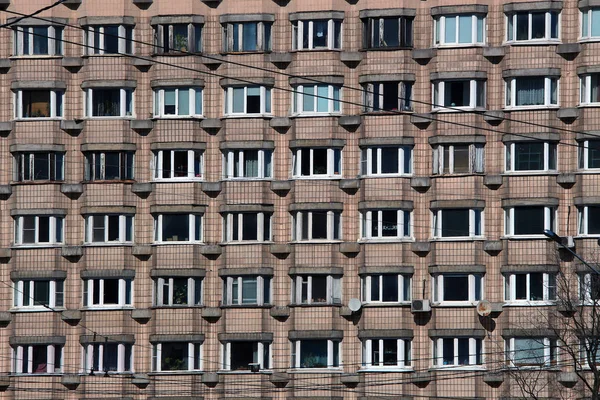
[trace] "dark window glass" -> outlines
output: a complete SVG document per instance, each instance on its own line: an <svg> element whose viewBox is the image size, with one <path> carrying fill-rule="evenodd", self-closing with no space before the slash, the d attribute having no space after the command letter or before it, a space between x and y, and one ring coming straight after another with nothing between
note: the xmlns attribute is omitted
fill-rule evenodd
<svg viewBox="0 0 600 400"><path fill-rule="evenodd" d="M441 237L448 237L469 236L469 209L458 209L454 210L450 209L445 209L441 211L442 217L442 224Z"/></svg>
<svg viewBox="0 0 600 400"><path fill-rule="evenodd" d="M188 370L188 343L182 342L183 343L175 342L170 343L162 343L161 348L161 369L164 371L169 371Z"/></svg>
<svg viewBox="0 0 600 400"><path fill-rule="evenodd" d="M190 240L189 233L189 215L185 214L166 214L162 216L162 241L186 241Z"/></svg>
<svg viewBox="0 0 600 400"><path fill-rule="evenodd" d="M258 362L258 342L233 342L229 345L231 346L230 357L230 369L233 371L245 370L249 370L249 364Z"/></svg>
<svg viewBox="0 0 600 400"><path fill-rule="evenodd" d="M111 304L119 304L119 279L104 279L104 305Z"/></svg>
<svg viewBox="0 0 600 400"><path fill-rule="evenodd" d="M326 368L327 364L328 344L327 340L304 340L301 342L300 359L300 368Z"/></svg>
<svg viewBox="0 0 600 400"><path fill-rule="evenodd" d="M312 239L327 239L327 212L312 212Z"/></svg>
<svg viewBox="0 0 600 400"><path fill-rule="evenodd" d="M398 275L383 275L383 302L394 302L398 301ZM378 280L376 276L371 280Z"/></svg>
<svg viewBox="0 0 600 400"><path fill-rule="evenodd" d="M519 171L536 170L544 170L544 143L515 143L515 170Z"/></svg>
<svg viewBox="0 0 600 400"><path fill-rule="evenodd" d="M536 235L543 234L544 226L544 215L545 211L544 207L518 207L514 209L514 235Z"/></svg>
<svg viewBox="0 0 600 400"><path fill-rule="evenodd" d="M444 278L444 301L469 301L469 293L468 276L461 276L445 275Z"/></svg>

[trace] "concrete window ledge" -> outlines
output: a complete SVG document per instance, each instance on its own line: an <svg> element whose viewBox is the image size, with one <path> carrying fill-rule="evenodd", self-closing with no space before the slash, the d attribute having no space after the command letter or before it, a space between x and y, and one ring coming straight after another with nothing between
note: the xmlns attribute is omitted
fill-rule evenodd
<svg viewBox="0 0 600 400"><path fill-rule="evenodd" d="M67 132L74 133L78 133L82 131L84 129L85 125L85 121L83 120L61 120L60 123L60 129L61 129Z"/></svg>
<svg viewBox="0 0 600 400"><path fill-rule="evenodd" d="M68 69L73 69L75 70L80 68L84 66L84 61L82 57L63 57L61 61L61 66Z"/></svg>
<svg viewBox="0 0 600 400"><path fill-rule="evenodd" d="M152 246L150 245L134 245L132 248L132 255L137 256L148 257L152 255Z"/></svg>
<svg viewBox="0 0 600 400"><path fill-rule="evenodd" d="M431 249L431 243L429 242L417 241L418 242L413 242L411 245L411 250L415 253L429 253Z"/></svg>
<svg viewBox="0 0 600 400"><path fill-rule="evenodd" d="M358 179L343 179L339 181L339 185L340 189L345 190L356 190L360 188L360 180Z"/></svg>
<svg viewBox="0 0 600 400"><path fill-rule="evenodd" d="M207 307L203 309L202 310L202 317L206 319L218 319L220 318L222 314L222 310L218 307Z"/></svg>
<svg viewBox="0 0 600 400"><path fill-rule="evenodd" d="M488 252L489 253L498 253L502 251L503 249L503 244L501 240L488 240L484 241L484 251Z"/></svg>
<svg viewBox="0 0 600 400"><path fill-rule="evenodd" d="M341 383L347 385L356 385L361 382L360 381L360 375L357 373L345 373L347 374L342 374L340 378Z"/></svg>
<svg viewBox="0 0 600 400"><path fill-rule="evenodd" d="M217 256L222 254L222 247L218 245L201 245L200 248L200 252L202 255Z"/></svg>
<svg viewBox="0 0 600 400"><path fill-rule="evenodd" d="M271 181L270 185L270 189L275 192L278 191L287 191L291 190L292 186L292 181Z"/></svg>
<svg viewBox="0 0 600 400"><path fill-rule="evenodd" d="M412 50L412 57L415 61L420 62L427 62L433 58L437 55L437 49L432 48L428 48L426 49L416 49Z"/></svg>
<svg viewBox="0 0 600 400"><path fill-rule="evenodd" d="M152 4L153 2L153 0L132 0L134 5L143 6L148 6Z"/></svg>
<svg viewBox="0 0 600 400"><path fill-rule="evenodd" d="M576 182L576 175L573 173L562 173L558 175L557 175L556 179L558 184L569 185L575 184Z"/></svg>
<svg viewBox="0 0 600 400"><path fill-rule="evenodd" d="M340 245L339 251L342 253L347 254L356 254L360 253L360 244L355 242L341 242Z"/></svg>
<svg viewBox="0 0 600 400"><path fill-rule="evenodd" d="M132 384L141 388L143 388L149 385L150 381L150 379L149 375L145 374L135 374L132 379L131 382Z"/></svg>
<svg viewBox="0 0 600 400"><path fill-rule="evenodd" d="M68 375L63 375L61 379L61 384L67 388L71 390L75 390L80 384L81 382L81 378L79 375L75 374L66 374Z"/></svg>
<svg viewBox="0 0 600 400"><path fill-rule="evenodd" d="M138 132L148 132L152 130L154 126L154 121L150 119L137 119L135 120L131 120L130 123L130 128L135 131Z"/></svg>
<svg viewBox="0 0 600 400"><path fill-rule="evenodd" d="M10 6L11 2L11 0L0 0L0 10L4 10Z"/></svg>
<svg viewBox="0 0 600 400"><path fill-rule="evenodd" d="M293 58L291 53L287 52L282 52L280 53L270 53L267 57L270 62L274 64L284 65L286 66L292 62Z"/></svg>
<svg viewBox="0 0 600 400"><path fill-rule="evenodd" d="M201 190L204 192L217 193L221 191L222 189L222 184L219 180L219 182L202 182L201 185Z"/></svg>
<svg viewBox="0 0 600 400"><path fill-rule="evenodd" d="M503 176L501 175L486 175L484 178L484 185L488 187L492 187L497 188L503 185Z"/></svg>
<svg viewBox="0 0 600 400"><path fill-rule="evenodd" d="M150 68L154 64L152 60L148 58L144 57L142 58L136 58L132 61L132 65L136 67L141 70L146 70Z"/></svg>
<svg viewBox="0 0 600 400"><path fill-rule="evenodd" d="M430 113L423 113L419 114L412 114L410 117L410 121L413 125L425 127L429 125L432 121L432 114Z"/></svg>
<svg viewBox="0 0 600 400"><path fill-rule="evenodd" d="M351 52L345 51L339 53L340 57L340 61L350 67L354 67L358 65L363 59L363 53L359 52Z"/></svg>
<svg viewBox="0 0 600 400"><path fill-rule="evenodd" d="M66 322L76 322L82 319L82 314L80 310L65 310L61 312L61 320L65 321Z"/></svg>
<svg viewBox="0 0 600 400"><path fill-rule="evenodd" d="M11 195L12 193L12 186L10 185L0 185L0 196L5 197L7 197Z"/></svg>
<svg viewBox="0 0 600 400"><path fill-rule="evenodd" d="M270 309L270 315L274 318L286 318L290 316L290 308L286 306L275 306Z"/></svg>
<svg viewBox="0 0 600 400"><path fill-rule="evenodd" d="M411 179L411 187L416 190L425 190L430 188L431 186L431 179L428 177L414 177L412 178Z"/></svg>
<svg viewBox="0 0 600 400"><path fill-rule="evenodd" d="M558 374L557 381L566 387L572 387L576 385L579 379L576 373L574 372L562 372Z"/></svg>
<svg viewBox="0 0 600 400"><path fill-rule="evenodd" d="M74 257L79 257L83 256L83 247L81 246L63 246L61 249L61 255L66 258Z"/></svg>
<svg viewBox="0 0 600 400"><path fill-rule="evenodd" d="M269 249L271 254L285 255L290 254L292 250L292 246L289 244L272 244Z"/></svg>
<svg viewBox="0 0 600 400"><path fill-rule="evenodd" d="M207 385L215 385L219 383L219 375L215 372L208 372L202 375L202 383L203 383ZM202 1L206 2L206 0Z"/></svg>
<svg viewBox="0 0 600 400"><path fill-rule="evenodd" d="M69 195L70 194L75 194L79 195L83 193L83 184L79 183L74 183L70 184L66 183L65 184L61 184L60 191L61 189L61 193Z"/></svg>
<svg viewBox="0 0 600 400"><path fill-rule="evenodd" d="M279 131L281 131L289 129L292 125L292 120L288 117L273 117L269 122L270 127Z"/></svg>
<svg viewBox="0 0 600 400"><path fill-rule="evenodd" d="M137 194L144 194L144 195L148 194L152 192L154 187L153 183L149 182L137 182L139 183L134 183L131 188L132 193Z"/></svg>
<svg viewBox="0 0 600 400"><path fill-rule="evenodd" d="M149 321L152 317L152 310L150 309L133 309L131 315L132 319L137 320L135 321L141 322L139 321L145 322Z"/></svg>
<svg viewBox="0 0 600 400"><path fill-rule="evenodd" d="M220 119L216 118L209 118L202 120L200 123L201 128L207 131L216 131L220 130L222 126L222 122Z"/></svg>
<svg viewBox="0 0 600 400"><path fill-rule="evenodd" d="M14 128L14 122L10 121L5 121L7 122L0 122L0 134L4 134L5 135L10 134Z"/></svg>
<svg viewBox="0 0 600 400"><path fill-rule="evenodd" d="M483 377L483 381L489 385L492 386L496 387L500 385L504 382L504 377L502 373L485 373Z"/></svg>

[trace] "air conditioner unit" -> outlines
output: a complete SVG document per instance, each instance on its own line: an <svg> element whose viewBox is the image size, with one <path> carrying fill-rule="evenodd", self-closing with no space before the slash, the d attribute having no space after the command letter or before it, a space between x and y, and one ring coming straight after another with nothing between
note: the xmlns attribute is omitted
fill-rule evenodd
<svg viewBox="0 0 600 400"><path fill-rule="evenodd" d="M430 312L431 310L430 301L427 299L424 299L420 300L413 300L411 303L411 312L414 313L421 313Z"/></svg>

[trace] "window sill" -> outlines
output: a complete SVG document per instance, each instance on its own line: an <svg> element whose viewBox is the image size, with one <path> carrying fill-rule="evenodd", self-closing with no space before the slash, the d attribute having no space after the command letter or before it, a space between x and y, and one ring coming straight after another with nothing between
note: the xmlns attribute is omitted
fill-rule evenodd
<svg viewBox="0 0 600 400"><path fill-rule="evenodd" d="M54 248L59 248L64 246L64 243L59 243L53 244L45 243L43 244L12 244L11 247L13 249L35 249Z"/></svg>
<svg viewBox="0 0 600 400"><path fill-rule="evenodd" d="M415 370L411 367L393 367L389 366L387 367L363 367L361 368L356 372L361 373L411 373Z"/></svg>
<svg viewBox="0 0 600 400"><path fill-rule="evenodd" d="M62 307L54 307L48 308L40 306L38 307L14 307L7 310L11 313L20 313L41 312L47 312L62 311L67 309L64 306Z"/></svg>
<svg viewBox="0 0 600 400"><path fill-rule="evenodd" d="M83 58L93 58L112 57L126 57L131 56L136 54L134 53L128 53L123 52L119 53L99 54L84 54L80 56Z"/></svg>
<svg viewBox="0 0 600 400"><path fill-rule="evenodd" d="M293 49L289 52L294 53L300 53L325 52L340 52L344 50L340 48L318 48L308 49L302 48L304 49Z"/></svg>
<svg viewBox="0 0 600 400"><path fill-rule="evenodd" d="M206 243L199 241L165 241L163 242L154 242L150 245L154 246L175 245L202 245Z"/></svg>
<svg viewBox="0 0 600 400"><path fill-rule="evenodd" d="M94 242L92 243L83 243L84 248L85 247L130 247L135 245L135 243L133 242Z"/></svg>
<svg viewBox="0 0 600 400"><path fill-rule="evenodd" d="M136 116L129 115L127 116L100 116L84 117L83 119L87 121L94 121L101 120L99 121L108 120L135 120Z"/></svg>
<svg viewBox="0 0 600 400"><path fill-rule="evenodd" d="M82 311L115 311L132 310L136 308L133 306L89 306L87 307L83 307L79 309Z"/></svg>
<svg viewBox="0 0 600 400"><path fill-rule="evenodd" d="M595 239L600 238L600 233L598 234L582 234L575 236L574 235L574 239Z"/></svg>
<svg viewBox="0 0 600 400"><path fill-rule="evenodd" d="M562 43L562 41L558 39L533 39L528 40L507 41L503 42L503 45L512 46L530 46L553 45L557 45Z"/></svg>
<svg viewBox="0 0 600 400"><path fill-rule="evenodd" d="M560 106L558 105L533 105L529 106L510 106L504 107L504 111L508 112L517 111L522 111L543 110L556 110L560 108Z"/></svg>
<svg viewBox="0 0 600 400"><path fill-rule="evenodd" d="M13 372L9 373L9 376L14 377L20 377L18 378L25 377L32 377L51 376L60 376L64 374L64 372L46 373L48 372L40 373L16 373Z"/></svg>
<svg viewBox="0 0 600 400"><path fill-rule="evenodd" d="M367 179L388 178L411 178L415 175L413 174L401 174L397 173L399 174L389 174L381 175L383 174L373 175L361 175L360 174L359 179Z"/></svg>
<svg viewBox="0 0 600 400"><path fill-rule="evenodd" d="M18 60L22 59L24 60L41 59L45 60L54 59L61 59L65 56L63 55L51 55L36 54L32 55L15 55L9 56L9 59L14 60Z"/></svg>
<svg viewBox="0 0 600 400"><path fill-rule="evenodd" d="M66 182L63 180L38 180L36 181L10 181L10 185L16 186L25 185L37 185L56 184L62 184Z"/></svg>
<svg viewBox="0 0 600 400"><path fill-rule="evenodd" d="M176 309L201 309L205 308L205 305L171 305L173 306L165 305L154 305L149 308L158 310L163 309L171 309L169 310Z"/></svg>
<svg viewBox="0 0 600 400"><path fill-rule="evenodd" d="M577 108L596 108L600 107L600 102L596 102L592 103L580 103L578 106L577 104Z"/></svg>
<svg viewBox="0 0 600 400"><path fill-rule="evenodd" d="M224 309L269 309L273 307L273 305L269 304L262 305L254 304L239 304L235 305L220 305L219 308Z"/></svg>
<svg viewBox="0 0 600 400"><path fill-rule="evenodd" d="M515 240L539 240L543 239L546 240L548 239L545 235L541 234L539 235L517 235L505 236L501 236L500 239Z"/></svg>
<svg viewBox="0 0 600 400"><path fill-rule="evenodd" d="M441 50L446 49L468 48L477 48L486 47L488 43L450 43L446 44L442 44L434 45L433 47Z"/></svg>
<svg viewBox="0 0 600 400"><path fill-rule="evenodd" d="M556 302L550 301L505 301L503 307L530 307L549 306L553 306L557 305Z"/></svg>
<svg viewBox="0 0 600 400"><path fill-rule="evenodd" d="M267 113L263 114L260 113L256 114L226 114L221 118L224 119L240 119L257 118L270 119L274 117L275 116L271 113Z"/></svg>
<svg viewBox="0 0 600 400"><path fill-rule="evenodd" d="M273 371L268 369L261 369L257 372L253 372L249 370L240 370L236 371L226 370L221 370L217 371L217 374L222 375L220 374L227 375L255 375L260 374L269 375L273 374Z"/></svg>
<svg viewBox="0 0 600 400"><path fill-rule="evenodd" d="M477 365L448 365L446 366L437 366L431 367L430 366L429 371L441 371L445 370L462 371L483 371L487 370L487 368L483 366Z"/></svg>
<svg viewBox="0 0 600 400"><path fill-rule="evenodd" d="M583 170L580 169L574 172L577 174L585 175L588 174L596 174L600 173L600 168L589 168Z"/></svg>
<svg viewBox="0 0 600 400"><path fill-rule="evenodd" d="M541 171L531 170L533 171L523 171L507 172L501 173L501 176L508 176L506 177L515 176L541 176L546 175L551 176L555 176L559 175L559 172L555 170L551 170Z"/></svg>
<svg viewBox="0 0 600 400"><path fill-rule="evenodd" d="M326 117L338 117L342 115L342 111L338 111L334 112L312 113L294 113L289 116L292 118L310 118L319 117L317 118Z"/></svg>
<svg viewBox="0 0 600 400"><path fill-rule="evenodd" d="M113 180L83 180L82 183L87 185L92 184L132 184L136 182L135 180L127 179L115 179Z"/></svg>
<svg viewBox="0 0 600 400"><path fill-rule="evenodd" d="M511 365L513 366L508 366L504 368L509 371L528 370L550 371L559 371L563 370L560 367L548 365L521 365L519 366L515 365Z"/></svg>
<svg viewBox="0 0 600 400"><path fill-rule="evenodd" d="M62 117L34 117L32 118L16 118L12 121L17 122L40 122L49 121L47 122L54 121L60 121L65 119Z"/></svg>
<svg viewBox="0 0 600 400"><path fill-rule="evenodd" d="M192 120L192 121L205 119L205 116L201 115L153 115L152 119L155 120Z"/></svg>
<svg viewBox="0 0 600 400"><path fill-rule="evenodd" d="M97 375L95 376L100 376L104 377L106 373L111 376L130 376L134 374L134 372L130 371L117 372L113 371L107 371L109 372L104 371L100 371L94 370L94 375L91 375L92 376ZM90 373L91 372L78 372L77 375L82 376L90 376Z"/></svg>
<svg viewBox="0 0 600 400"><path fill-rule="evenodd" d="M158 179L152 180L152 183L186 183L199 182L203 182L205 178L202 177L198 178L180 178L162 179Z"/></svg>
<svg viewBox="0 0 600 400"><path fill-rule="evenodd" d="M447 107L440 107L432 108L431 112L439 114L446 113L469 112L485 112L486 110L485 108L481 107L459 106L451 106Z"/></svg>
<svg viewBox="0 0 600 400"><path fill-rule="evenodd" d="M199 375L204 374L204 371L186 370L184 371L158 371L148 372L149 377L150 376L165 375Z"/></svg>
<svg viewBox="0 0 600 400"><path fill-rule="evenodd" d="M579 39L578 37L577 43L584 43L582 44L589 43L600 42L600 37L580 37Z"/></svg>
<svg viewBox="0 0 600 400"><path fill-rule="evenodd" d="M435 174L431 174L430 177L435 179L440 178L456 178L474 176L485 176L485 172L477 172L479 173L471 172L467 172L463 173L449 173Z"/></svg>
<svg viewBox="0 0 600 400"><path fill-rule="evenodd" d="M398 109L393 110L371 111L365 111L361 112L361 115L366 116L374 116L372 117L381 116L385 116L402 115L413 114L415 110L411 109L407 109L403 110L399 109Z"/></svg>
<svg viewBox="0 0 600 400"><path fill-rule="evenodd" d="M338 244L343 242L343 240L303 240L299 241L291 241L290 244L298 245L309 244L313 245L316 244Z"/></svg>
<svg viewBox="0 0 600 400"><path fill-rule="evenodd" d="M402 301L400 302L364 302L363 301L362 306L368 308L377 308L396 307L404 307L409 306L411 305L411 301Z"/></svg>
<svg viewBox="0 0 600 400"><path fill-rule="evenodd" d="M448 237L432 238L428 240L431 242L458 242L477 241L485 241L486 239L485 237L481 236L477 236L475 237Z"/></svg>
<svg viewBox="0 0 600 400"><path fill-rule="evenodd" d="M299 180L297 181L306 180L340 180L344 178L340 175L329 176L329 175L325 176L315 175L313 176L294 176L293 175L292 180Z"/></svg>
<svg viewBox="0 0 600 400"><path fill-rule="evenodd" d="M371 238L367 239L363 238L359 239L358 243L363 243L367 244L371 243L375 244L380 243L397 243L401 242L410 243L415 241L415 239L411 237L412 238L402 237L391 237L389 238L374 238L376 239Z"/></svg>
<svg viewBox="0 0 600 400"><path fill-rule="evenodd" d="M218 245L223 246L231 246L250 245L269 245L275 243L272 241L231 241L229 242L219 242Z"/></svg>
<svg viewBox="0 0 600 400"><path fill-rule="evenodd" d="M436 308L457 307L461 307L467 308L472 307L476 307L479 301L480 300L472 302L468 301L446 301L439 303L434 303L433 302L432 307Z"/></svg>
<svg viewBox="0 0 600 400"><path fill-rule="evenodd" d="M373 51L391 51L408 50L412 50L415 48L412 46L398 46L396 47L382 47L366 48L362 48L358 50L364 52Z"/></svg>
<svg viewBox="0 0 600 400"><path fill-rule="evenodd" d="M255 177L239 178L235 177L237 178L223 178L223 181L230 182L256 182L267 181L271 181L274 179L271 177L259 178Z"/></svg>
<svg viewBox="0 0 600 400"><path fill-rule="evenodd" d="M171 57L192 56L197 56L202 54L202 52L194 52L187 50L174 50L176 51L157 52L153 52L150 57L160 57L162 56L167 57Z"/></svg>
<svg viewBox="0 0 600 400"><path fill-rule="evenodd" d="M244 55L263 54L268 54L272 53L272 50L256 50L252 51L246 50L242 50L244 51L228 51L220 52L219 54L224 56L231 55Z"/></svg>
<svg viewBox="0 0 600 400"><path fill-rule="evenodd" d="M289 369L285 372L295 374L317 374L321 373L332 374L341 374L344 372L342 368L338 367L335 367L331 368L297 368Z"/></svg>
<svg viewBox="0 0 600 400"><path fill-rule="evenodd" d="M317 307L321 308L326 307L340 307L343 305L340 303L312 303L310 304L289 304L290 309L291 308L306 308Z"/></svg>

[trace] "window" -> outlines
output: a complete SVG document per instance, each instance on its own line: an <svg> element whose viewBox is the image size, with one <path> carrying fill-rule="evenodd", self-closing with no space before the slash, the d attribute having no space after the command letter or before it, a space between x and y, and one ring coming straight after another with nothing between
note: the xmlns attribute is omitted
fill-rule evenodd
<svg viewBox="0 0 600 400"><path fill-rule="evenodd" d="M400 274L374 274L361 277L362 293L362 301L365 303L394 303L407 302L411 301L411 276Z"/></svg>
<svg viewBox="0 0 600 400"><path fill-rule="evenodd" d="M83 299L84 307L95 308L107 308L132 307L133 289L133 283L132 279L118 278L100 278L98 279L86 279L83 283L84 290L83 295Z"/></svg>
<svg viewBox="0 0 600 400"><path fill-rule="evenodd" d="M384 146L380 147L361 148L361 175L371 177L382 176L409 175L413 173L413 146Z"/></svg>
<svg viewBox="0 0 600 400"><path fill-rule="evenodd" d="M246 115L269 114L271 113L271 88L263 86L247 86L245 87L229 87L225 89L225 115Z"/></svg>
<svg viewBox="0 0 600 400"><path fill-rule="evenodd" d="M433 363L433 367L462 366L474 366L483 364L482 357L482 339L465 337L451 338L444 337L433 339L433 352L434 356Z"/></svg>
<svg viewBox="0 0 600 400"><path fill-rule="evenodd" d="M181 150L158 150L153 152L153 176L154 180L178 180L203 179L203 162L204 150Z"/></svg>
<svg viewBox="0 0 600 400"><path fill-rule="evenodd" d="M110 342L102 343L84 344L82 350L82 354L85 372L88 373L96 372L121 373L133 372L133 345L128 343L116 343L112 341Z"/></svg>
<svg viewBox="0 0 600 400"><path fill-rule="evenodd" d="M412 237L411 216L411 211L402 210L383 209L385 210L377 210L363 211L361 214L361 239L365 240L374 239L382 240L383 239L399 239Z"/></svg>
<svg viewBox="0 0 600 400"><path fill-rule="evenodd" d="M198 371L202 369L202 345L199 343L177 342L165 342L153 344L152 365L152 370L156 372Z"/></svg>
<svg viewBox="0 0 600 400"><path fill-rule="evenodd" d="M395 339L387 338L385 339L369 339L363 340L362 347L362 368L411 368L411 340L407 339Z"/></svg>
<svg viewBox="0 0 600 400"><path fill-rule="evenodd" d="M412 100L413 82L388 81L384 82L376 82L363 84L363 112L371 113L372 112L409 111L413 110Z"/></svg>
<svg viewBox="0 0 600 400"><path fill-rule="evenodd" d="M599 104L600 102L600 74L596 73L594 74L580 75L580 105Z"/></svg>
<svg viewBox="0 0 600 400"><path fill-rule="evenodd" d="M325 275L299 275L292 278L292 303L296 305L305 304L341 304L341 279L339 276Z"/></svg>
<svg viewBox="0 0 600 400"><path fill-rule="evenodd" d="M515 303L546 302L556 300L556 275L551 273L531 272L533 273L520 273L508 274L504 275L505 285L504 297L506 302Z"/></svg>
<svg viewBox="0 0 600 400"><path fill-rule="evenodd" d="M64 153L56 152L30 152L26 153L14 153L14 173L13 178L15 182L40 181L60 181L64 180Z"/></svg>
<svg viewBox="0 0 600 400"><path fill-rule="evenodd" d="M86 227L86 243L115 243L132 242L134 233L134 217L131 215L123 215L113 214L107 215L97 214L95 215L89 215L85 217Z"/></svg>
<svg viewBox="0 0 600 400"><path fill-rule="evenodd" d="M475 45L483 45L485 42L485 29L486 19L484 15L469 15L464 14L458 15L441 16L434 19L435 39L435 45L440 46Z"/></svg>
<svg viewBox="0 0 600 400"><path fill-rule="evenodd" d="M450 273L446 274L441 274L433 276L433 302L438 304L449 303L453 303L474 304L483 298L483 283L484 279L482 275L478 274L458 273Z"/></svg>
<svg viewBox="0 0 600 400"><path fill-rule="evenodd" d="M460 108L486 108L486 94L485 81L479 80L447 80L445 81L437 81L433 82L433 101L432 110L439 110L445 107ZM442 110L445 111L452 111L450 110Z"/></svg>
<svg viewBox="0 0 600 400"><path fill-rule="evenodd" d="M518 337L505 340L507 361L510 366L517 367L543 367L556 364L558 360L557 349L557 340L552 338L532 337Z"/></svg>
<svg viewBox="0 0 600 400"><path fill-rule="evenodd" d="M341 360L340 341L322 339L309 339L305 340L291 341L291 368L336 368L340 367Z"/></svg>
<svg viewBox="0 0 600 400"><path fill-rule="evenodd" d="M528 41L547 41L559 39L559 12L553 11L548 11L544 12L521 12L507 15L507 41L511 42Z"/></svg>
<svg viewBox="0 0 600 400"><path fill-rule="evenodd" d="M413 17L407 17L401 16L395 17L367 18L363 19L363 47L370 50L379 49L413 48Z"/></svg>
<svg viewBox="0 0 600 400"><path fill-rule="evenodd" d="M536 141L534 142L519 142L507 143L505 146L505 152L506 156L505 163L505 168L506 172L532 171L556 171L557 167L557 143Z"/></svg>
<svg viewBox="0 0 600 400"><path fill-rule="evenodd" d="M223 170L225 179L265 179L272 178L273 162L273 150L245 149L247 150L227 150L223 151Z"/></svg>
<svg viewBox="0 0 600 400"><path fill-rule="evenodd" d="M223 24L223 52L267 52L271 51L271 38L272 22L235 22Z"/></svg>
<svg viewBox="0 0 600 400"><path fill-rule="evenodd" d="M341 212L335 211L324 211L301 211L293 214L292 225L292 241L298 241L339 240L341 240Z"/></svg>
<svg viewBox="0 0 600 400"><path fill-rule="evenodd" d="M581 10L581 39L594 39L600 37L600 9L596 8L589 8L591 9Z"/></svg>
<svg viewBox="0 0 600 400"><path fill-rule="evenodd" d="M598 347L598 338L589 336L585 338L580 338L580 362L582 363L581 368L591 368L591 364L595 364L597 367L600 363L600 350Z"/></svg>
<svg viewBox="0 0 600 400"><path fill-rule="evenodd" d="M197 306L202 305L202 279L189 277L162 277L154 279L154 306L160 307L187 306Z"/></svg>
<svg viewBox="0 0 600 400"><path fill-rule="evenodd" d="M223 303L226 305L255 305L259 306L271 304L271 285L272 277L264 276L249 276L233 276L225 277L223 281Z"/></svg>
<svg viewBox="0 0 600 400"><path fill-rule="evenodd" d="M20 280L14 282L14 286L13 307L20 309L45 310L64 307L64 280L57 280L36 279L32 280Z"/></svg>
<svg viewBox="0 0 600 400"><path fill-rule="evenodd" d="M292 113L298 115L332 114L341 112L341 87L337 85L317 84L307 84L295 86L292 95Z"/></svg>
<svg viewBox="0 0 600 400"><path fill-rule="evenodd" d="M578 235L582 236L591 235L600 235L600 205L591 205L585 206L578 207Z"/></svg>
<svg viewBox="0 0 600 400"><path fill-rule="evenodd" d="M600 276L593 272L591 273L586 273L578 274L578 283L579 299L582 303L587 304L597 304L600 300Z"/></svg>
<svg viewBox="0 0 600 400"><path fill-rule="evenodd" d="M84 89L85 106L85 117L129 117L133 116L133 89L106 88Z"/></svg>
<svg viewBox="0 0 600 400"><path fill-rule="evenodd" d="M558 97L559 85L558 78L553 77L533 76L526 77L519 77L511 78L506 80L506 97L505 101L506 107L521 107L558 106Z"/></svg>
<svg viewBox="0 0 600 400"><path fill-rule="evenodd" d="M63 37L64 27L60 26L19 26L14 28L14 37L13 41L14 45L13 54L16 56L31 56L46 55L50 56L63 54Z"/></svg>
<svg viewBox="0 0 600 400"><path fill-rule="evenodd" d="M85 55L123 54L133 54L134 50L133 41L133 26L123 25L95 25L85 27L84 36L84 43L88 44L84 49Z"/></svg>
<svg viewBox="0 0 600 400"><path fill-rule="evenodd" d="M241 213L227 213L223 215L223 242L232 242L253 241L258 242L271 241L271 213L255 212L245 212Z"/></svg>
<svg viewBox="0 0 600 400"><path fill-rule="evenodd" d="M161 214L154 217L154 242L195 242L202 241L202 215L192 214Z"/></svg>
<svg viewBox="0 0 600 400"><path fill-rule="evenodd" d="M197 88L163 88L154 90L154 117L160 118L171 117L201 117L203 113L203 88L195 87Z"/></svg>
<svg viewBox="0 0 600 400"><path fill-rule="evenodd" d="M521 206L505 209L505 236L532 236L543 237L543 232L546 228L555 232L555 218L556 212L555 208L546 206Z"/></svg>
<svg viewBox="0 0 600 400"><path fill-rule="evenodd" d="M21 345L12 347L12 369L15 374L45 374L62 373L63 355L63 346L50 344L51 345Z"/></svg>
<svg viewBox="0 0 600 400"><path fill-rule="evenodd" d="M134 180L134 152L130 151L107 151L89 152L84 153L85 157L85 181Z"/></svg>
<svg viewBox="0 0 600 400"><path fill-rule="evenodd" d="M485 153L483 144L446 144L433 146L433 174L445 175L446 174L463 174L484 173L485 165L484 157Z"/></svg>
<svg viewBox="0 0 600 400"><path fill-rule="evenodd" d="M592 169L600 169L600 140L586 140L578 143L578 168L583 170Z"/></svg>
<svg viewBox="0 0 600 400"><path fill-rule="evenodd" d="M294 178L306 177L309 178L316 178L320 177L327 178L341 177L342 171L342 148L299 148L292 150L293 154L292 165L292 174Z"/></svg>
<svg viewBox="0 0 600 400"><path fill-rule="evenodd" d="M32 119L55 118L59 118L63 117L63 99L64 91L60 90L47 90L42 89L38 90L17 90L15 93L15 119Z"/></svg>
<svg viewBox="0 0 600 400"><path fill-rule="evenodd" d="M306 20L296 21L292 23L293 34L292 32L293 43L292 46L294 50L305 50L334 49L339 50L342 46L342 20L322 19L320 20Z"/></svg>
<svg viewBox="0 0 600 400"><path fill-rule="evenodd" d="M41 216L26 215L15 217L15 245L50 245L63 243L63 229L64 217L60 216Z"/></svg>
<svg viewBox="0 0 600 400"><path fill-rule="evenodd" d="M154 38L155 52L160 54L167 53L175 53L184 52L197 53L202 51L202 24L196 24L190 23L188 24L182 23L180 24L162 24L154 26Z"/></svg>
<svg viewBox="0 0 600 400"><path fill-rule="evenodd" d="M267 342L247 341L233 341L222 343L222 369L230 371L250 371L250 364L259 364L260 370L271 369L271 344Z"/></svg>
<svg viewBox="0 0 600 400"><path fill-rule="evenodd" d="M483 237L483 218L484 212L480 209L464 209L441 209L432 211L433 218L432 233L432 238L457 238L462 237L466 238Z"/></svg>

